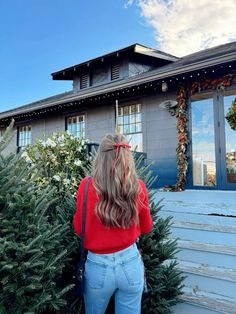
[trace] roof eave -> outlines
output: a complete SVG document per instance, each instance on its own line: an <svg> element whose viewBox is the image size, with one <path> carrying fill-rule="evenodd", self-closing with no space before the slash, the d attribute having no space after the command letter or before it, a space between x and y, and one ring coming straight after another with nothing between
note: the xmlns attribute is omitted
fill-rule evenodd
<svg viewBox="0 0 236 314"><path fill-rule="evenodd" d="M188 65L182 66L176 69L170 69L166 71L160 72L152 71L136 77L132 77L132 79L128 79L124 81L119 81L119 83L115 85L109 86L103 89L102 86L96 87L96 90L89 89L73 96L65 99L57 100L35 106L32 108L23 109L19 110L15 109L4 114L4 113L0 114L0 119L12 117L17 115L34 111L56 105L59 105L66 102L70 102L86 98L91 97L105 93L111 92L117 89L120 89L130 87L134 85L147 83L154 80L160 80L186 73L191 72L218 65L231 62L236 60L235 52L227 55L208 60L195 63ZM161 67L159 70L161 71Z"/></svg>

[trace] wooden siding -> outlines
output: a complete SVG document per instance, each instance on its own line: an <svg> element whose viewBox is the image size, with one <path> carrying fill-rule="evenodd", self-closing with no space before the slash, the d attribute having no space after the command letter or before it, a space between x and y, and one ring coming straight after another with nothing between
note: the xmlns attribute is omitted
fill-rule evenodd
<svg viewBox="0 0 236 314"><path fill-rule="evenodd" d="M140 98L132 101L120 102L120 105L129 105L137 103L142 103L142 118L143 144L144 152L147 153L147 162L153 162L152 169L154 173L158 178L153 187L160 187L166 184L174 184L176 179L176 155L175 151L177 142L176 137L176 118L170 115L170 114L166 109L160 108L159 104L167 98L170 99L174 99L175 95L165 95L160 93L151 97ZM90 141L99 143L104 135L107 133L115 131L115 109L114 104L105 106L102 104L97 103L95 108L94 106L82 111L85 116L85 135ZM32 142L34 143L37 139L41 138L45 135L48 136L54 132L65 131L65 122L66 114L56 115L50 118L36 119L31 121L32 129ZM6 151L7 152L16 150L16 140L14 137ZM72 114L80 114L80 109Z"/></svg>

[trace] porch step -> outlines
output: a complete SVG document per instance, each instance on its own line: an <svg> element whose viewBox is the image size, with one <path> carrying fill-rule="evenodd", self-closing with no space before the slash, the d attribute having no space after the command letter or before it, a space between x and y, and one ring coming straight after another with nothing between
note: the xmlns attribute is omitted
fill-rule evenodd
<svg viewBox="0 0 236 314"><path fill-rule="evenodd" d="M232 247L224 245L219 245L207 243L201 243L192 241L184 240L177 240L177 243L179 250L176 256L178 260L182 261L199 263L205 265L217 266L218 267L236 269L236 247Z"/></svg>
<svg viewBox="0 0 236 314"><path fill-rule="evenodd" d="M211 266L192 262L187 262L178 260L178 268L182 271L186 273L190 273L200 275L207 277L215 278L232 282L236 283L236 270L227 268ZM235 289L236 289L236 285L235 284ZM235 296L236 294L236 290L235 291Z"/></svg>
<svg viewBox="0 0 236 314"><path fill-rule="evenodd" d="M181 303L173 307L174 314L199 314L208 313L208 309L210 311L209 313L217 313L232 314L236 314L236 302L235 298L229 298L218 294L199 291L194 292L190 289L185 287L183 290L184 294L181 296L181 300L185 303ZM196 307L190 312L188 308L189 304ZM181 312L178 310L181 309Z"/></svg>
<svg viewBox="0 0 236 314"><path fill-rule="evenodd" d="M171 227L172 237L182 239L180 240L185 240L203 243L220 245L224 245L234 247L236 246L236 228L231 226L227 227L228 226L218 226L206 224L200 224L188 222L174 222Z"/></svg>
<svg viewBox="0 0 236 314"><path fill-rule="evenodd" d="M178 304L172 307L172 313L175 314L222 314L222 312L221 312L207 308L202 308L204 307L194 304L193 304L186 302L179 302Z"/></svg>
<svg viewBox="0 0 236 314"><path fill-rule="evenodd" d="M230 246L220 245L208 243L201 243L192 241L184 240L177 240L178 246L179 248L192 249L198 250L215 253L231 255L236 256L236 243L235 241L235 246ZM236 267L236 262L235 265Z"/></svg>
<svg viewBox="0 0 236 314"><path fill-rule="evenodd" d="M162 203L165 210L171 210L176 212L195 213L208 214L231 215L236 217L236 212L235 191L227 191L193 190L186 190L182 192L158 192L156 195L156 200L164 199Z"/></svg>
<svg viewBox="0 0 236 314"><path fill-rule="evenodd" d="M177 228L181 228L199 230L203 230L216 232L231 233L236 234L236 226L224 225L215 225L203 223L197 223L182 221L177 221L179 222L174 222L172 226Z"/></svg>
<svg viewBox="0 0 236 314"><path fill-rule="evenodd" d="M175 208L171 210L166 210L165 205L164 207L160 212L162 217L165 218L171 216L173 217L173 221L198 223L203 224L201 223L206 223L210 225L225 226L229 226L236 227L236 216L235 218L227 216L220 215L218 214L214 215L202 213L186 212L185 212L183 208L182 211L176 211Z"/></svg>

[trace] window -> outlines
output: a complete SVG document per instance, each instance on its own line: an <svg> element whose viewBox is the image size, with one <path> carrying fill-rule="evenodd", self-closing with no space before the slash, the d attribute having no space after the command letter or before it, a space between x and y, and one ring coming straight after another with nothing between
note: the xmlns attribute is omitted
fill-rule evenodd
<svg viewBox="0 0 236 314"><path fill-rule="evenodd" d="M115 64L111 66L111 80L114 80L119 79L120 75L120 66L119 64Z"/></svg>
<svg viewBox="0 0 236 314"><path fill-rule="evenodd" d="M89 75L87 74L83 74L82 76L81 74L80 81L80 89L83 89L88 87L89 79Z"/></svg>
<svg viewBox="0 0 236 314"><path fill-rule="evenodd" d="M85 136L85 116L83 115L77 115L79 116L68 117L67 120L67 130L77 138L84 138Z"/></svg>
<svg viewBox="0 0 236 314"><path fill-rule="evenodd" d="M17 141L18 151L24 147L31 144L31 135L32 137L31 126L29 125L25 126L22 126L18 128L18 136Z"/></svg>
<svg viewBox="0 0 236 314"><path fill-rule="evenodd" d="M198 186L216 186L216 167L215 144L214 114L213 98L208 98L206 99L201 99L194 101L192 101L191 105L192 139L192 154L193 176L193 185Z"/></svg>
<svg viewBox="0 0 236 314"><path fill-rule="evenodd" d="M118 132L125 135L129 141L132 148L133 149L137 148L137 151L142 152L143 150L142 129L142 121L141 104L133 104L135 105L131 105L118 108L117 126Z"/></svg>

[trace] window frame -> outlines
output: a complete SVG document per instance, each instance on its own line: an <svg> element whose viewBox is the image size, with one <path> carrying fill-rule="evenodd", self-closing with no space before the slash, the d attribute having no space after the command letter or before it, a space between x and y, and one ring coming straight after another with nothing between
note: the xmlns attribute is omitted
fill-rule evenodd
<svg viewBox="0 0 236 314"><path fill-rule="evenodd" d="M32 144L32 125L30 124L23 124L25 125L21 125L17 126L17 153L21 151L24 148ZM26 132L30 132L29 136L25 137L22 139L21 139L20 135L21 131L22 128L27 128L24 130L24 134ZM29 130L26 129L29 128ZM22 142L20 141L22 140ZM21 145L22 144L24 145Z"/></svg>
<svg viewBox="0 0 236 314"><path fill-rule="evenodd" d="M86 117L85 113L74 113L76 114L68 115L65 117L65 130L69 132L76 138L80 139L84 139L86 134L86 124L85 119L86 121ZM78 137L79 136L75 136L77 135L73 133L74 132L69 131L68 127L69 125L69 119L78 118L82 116L83 116L84 130L83 135ZM77 131L74 133L78 133ZM76 124L77 125L78 121Z"/></svg>
<svg viewBox="0 0 236 314"><path fill-rule="evenodd" d="M139 151L138 148L137 149L137 153L138 151L142 152L144 151L143 132L143 120L142 103L140 102L134 102L136 103L125 104L119 105L118 108L118 116L116 116L116 125L117 131L121 134L126 135L128 140L134 134L140 134L141 136L141 148ZM128 108L128 114L124 114L124 108ZM126 126L129 128L129 132L125 132L124 126ZM138 110L132 111L132 110L133 105L137 108L138 105ZM121 118L122 116L122 122L124 123L119 123L120 116ZM131 126L133 125L134 127L134 131L131 131ZM127 123L125 123L125 119L129 119ZM134 122L130 122L133 121L130 119L134 118ZM138 121L136 120L138 115L139 117ZM137 147L139 146L137 145L134 146Z"/></svg>

